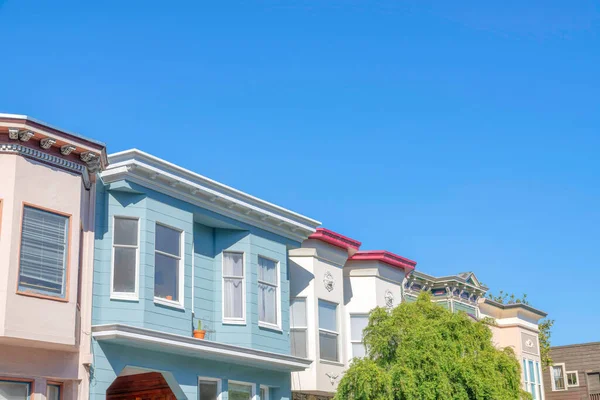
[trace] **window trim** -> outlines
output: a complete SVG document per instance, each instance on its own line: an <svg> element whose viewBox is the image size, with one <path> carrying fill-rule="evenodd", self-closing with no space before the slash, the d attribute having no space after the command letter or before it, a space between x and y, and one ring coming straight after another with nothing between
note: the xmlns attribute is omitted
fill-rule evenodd
<svg viewBox="0 0 600 400"><path fill-rule="evenodd" d="M59 400L63 400L64 392L64 386L62 382L52 381L47 381L46 398L47 400L48 398L48 387L51 386L57 386L59 389Z"/></svg>
<svg viewBox="0 0 600 400"><path fill-rule="evenodd" d="M350 354L352 355L351 359L356 358L354 355L352 346L355 344L363 344L364 347L364 341L362 337L360 341L352 339L352 322L351 322L353 317L366 317L368 323L369 313L350 313L349 316L350 329L349 332L350 350ZM366 347L365 349L365 354L366 352Z"/></svg>
<svg viewBox="0 0 600 400"><path fill-rule="evenodd" d="M275 263L276 272L276 313L277 323L275 324L270 323L266 322L260 320L260 310L258 317L258 323L259 327L260 327L282 331L281 314L281 276L280 261L273 258L267 257L259 254L257 257L257 269L260 268L259 259L262 258L266 260L271 261ZM267 285L272 287L273 284L263 281L258 278L258 270L257 273L257 289L259 284Z"/></svg>
<svg viewBox="0 0 600 400"><path fill-rule="evenodd" d="M35 383L33 379L21 378L6 376L0 376L0 382L19 383L23 384L27 384L29 389L27 399L30 400L32 399L32 395L36 392L34 391L35 385Z"/></svg>
<svg viewBox="0 0 600 400"><path fill-rule="evenodd" d="M247 269L246 254L244 251L228 250L223 250L221 253L221 285L222 315L222 324L233 325L246 325L246 291ZM225 276L224 271L224 267L225 253L242 254L242 268L243 272L242 281L242 312L243 318L237 318L225 317L225 296L224 283L226 278L231 278L238 279L241 277L229 276Z"/></svg>
<svg viewBox="0 0 600 400"><path fill-rule="evenodd" d="M68 303L70 293L69 289L70 283L70 271L72 242L72 215L67 213L34 204L33 203L23 202L22 205L18 240L19 240L17 255L17 264L18 266L16 280L16 294L26 296ZM34 208L43 211L67 217L68 221L68 227L66 253L65 272L65 298L29 292L19 290L19 286L21 265L21 254L24 213L25 207Z"/></svg>
<svg viewBox="0 0 600 400"><path fill-rule="evenodd" d="M222 379L218 378L199 376L198 375L197 384L198 393L197 396L198 400L200 400L200 382L203 381L212 382L216 382L217 384L217 400L222 400Z"/></svg>
<svg viewBox="0 0 600 400"><path fill-rule="evenodd" d="M318 356L320 362L329 363L343 364L342 357L340 334L340 321L339 304L325 299L317 298L317 326L319 346ZM327 333L336 335L337 352L338 356L338 360L329 360L321 358L320 335L321 331ZM323 302L333 304L336 306L336 327L337 331L333 331L320 327L320 318L319 303Z"/></svg>
<svg viewBox="0 0 600 400"><path fill-rule="evenodd" d="M579 383L578 371L574 370L576 371L566 371L565 373L566 383L566 387L570 388L571 387L578 387L580 386ZM569 384L568 375L570 374L575 374L576 378L576 384Z"/></svg>
<svg viewBox="0 0 600 400"><path fill-rule="evenodd" d="M156 225L160 225L166 228L179 232L180 236L180 253L178 266L179 270L179 280L178 284L179 298L178 300L170 300L158 297L153 294L154 303L157 304L183 309L184 307L185 259L185 231L179 228L157 221L155 221L155 231L154 236L156 242ZM157 253L171 258L178 259L174 255L156 249L156 243L155 243L153 252L155 261ZM153 288L155 284L155 276L153 279ZM154 268L156 268L156 263L154 260Z"/></svg>
<svg viewBox="0 0 600 400"><path fill-rule="evenodd" d="M270 396L269 390L270 392L270 387L266 385L262 384L260 384L259 389L259 393L260 395L260 390L265 390L265 397L260 396L260 400L269 400Z"/></svg>
<svg viewBox="0 0 600 400"><path fill-rule="evenodd" d="M257 398L256 383L244 382L245 381L229 380L228 378L227 384L228 388L227 391L229 391L229 386L231 383L239 385L247 386L251 386L251 398L252 400L256 400Z"/></svg>
<svg viewBox="0 0 600 400"><path fill-rule="evenodd" d="M122 215L113 215L112 222L112 232L111 255L111 269L110 292L110 300L139 301L139 274L140 264L141 222L139 217ZM115 253L115 219L128 219L137 221L137 241L136 250L135 281L134 285L135 289L133 293L125 292L118 292L114 291L114 285ZM130 248L134 248L132 245L116 245L119 247Z"/></svg>
<svg viewBox="0 0 600 400"><path fill-rule="evenodd" d="M306 296L302 297L296 297L290 298L290 302L289 306L291 311L291 303L296 300L300 300L304 301L304 306L305 318L306 326L292 326L292 321L289 322L290 326L290 331L302 331L306 332L305 337L305 347L307 358L309 354L308 333L308 315L307 317L308 309L308 301ZM291 345L290 341L290 353L292 352Z"/></svg>
<svg viewBox="0 0 600 400"><path fill-rule="evenodd" d="M550 366L550 371L551 387L552 391L564 391L568 390L567 382L566 377L566 368L565 363L555 363L554 365ZM555 386L555 382L554 378L553 369L559 366L561 366L563 370L563 374L564 388L562 389L557 389Z"/></svg>

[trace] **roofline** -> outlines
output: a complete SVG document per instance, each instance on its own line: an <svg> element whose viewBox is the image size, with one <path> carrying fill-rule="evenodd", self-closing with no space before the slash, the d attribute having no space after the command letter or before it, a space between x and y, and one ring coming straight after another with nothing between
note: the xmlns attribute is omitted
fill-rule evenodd
<svg viewBox="0 0 600 400"><path fill-rule="evenodd" d="M101 147L106 148L106 144L100 141L95 140L84 136L74 132L70 131L64 129L32 117L26 115L6 113L0 113L0 118L4 118L24 120L35 123L60 132L74 137L78 139L86 141L97 145Z"/></svg>
<svg viewBox="0 0 600 400"><path fill-rule="evenodd" d="M483 302L504 310L509 309L522 308L533 313L537 314L543 318L547 317L547 313L541 310L535 308L529 305L522 303L504 304L484 297Z"/></svg>
<svg viewBox="0 0 600 400"><path fill-rule="evenodd" d="M481 285L479 287L474 285L467 282L467 280L457 275L453 275L437 277L430 275L424 273L420 271L414 271L413 276L431 280L433 282L439 283L450 280L456 280L461 282L468 286L473 287L473 288L487 292L489 289L487 286Z"/></svg>
<svg viewBox="0 0 600 400"><path fill-rule="evenodd" d="M364 251L359 251L350 257L349 260L358 261L379 261L387 264L394 267L401 268L410 272L414 270L416 266L416 261L411 260L407 258L403 257L385 250L366 250Z"/></svg>
<svg viewBox="0 0 600 400"><path fill-rule="evenodd" d="M588 346L595 345L600 345L600 342L588 342L586 343L573 344L565 345L554 346L550 347L550 350L557 349L567 348L578 347Z"/></svg>
<svg viewBox="0 0 600 400"><path fill-rule="evenodd" d="M362 243L354 239L345 236L325 228L316 228L316 232L309 236L309 239L313 239L322 241L341 248L348 250L352 248L358 250Z"/></svg>

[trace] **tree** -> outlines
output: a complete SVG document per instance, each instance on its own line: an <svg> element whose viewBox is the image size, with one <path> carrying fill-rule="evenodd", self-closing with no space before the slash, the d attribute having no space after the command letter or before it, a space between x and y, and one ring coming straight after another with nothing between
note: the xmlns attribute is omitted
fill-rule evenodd
<svg viewBox="0 0 600 400"><path fill-rule="evenodd" d="M377 308L371 312L368 325L363 332L364 340L368 353L364 359L354 359L338 386L336 400L430 400L445 399L468 400L500 400L531 399L530 395L521 389L520 366L511 348L500 350L492 345L492 334L485 321L476 321L464 313L453 313L432 302L430 293L422 292L415 303L403 303L391 310Z"/></svg>
<svg viewBox="0 0 600 400"><path fill-rule="evenodd" d="M551 319L546 319L538 324L539 334L540 355L542 366L544 369L554 364L550 356L551 338L551 329L555 321ZM519 298L512 294L505 293L501 290L498 295L488 294L488 298L502 304L520 304L531 305L527 299L527 294L523 294L521 298Z"/></svg>

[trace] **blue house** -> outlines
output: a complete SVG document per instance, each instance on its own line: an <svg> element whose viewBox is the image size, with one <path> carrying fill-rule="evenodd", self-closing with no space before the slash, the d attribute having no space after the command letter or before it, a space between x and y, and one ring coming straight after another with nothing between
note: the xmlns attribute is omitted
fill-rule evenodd
<svg viewBox="0 0 600 400"><path fill-rule="evenodd" d="M217 182L137 150L129 150L109 156L110 165L102 174L97 186L95 255L93 287L92 339L93 359L90 363L90 399L130 399L275 400L291 398L290 372L305 370L312 361L290 356L288 250L299 246L320 223ZM192 337L194 330L205 331L204 339Z"/></svg>

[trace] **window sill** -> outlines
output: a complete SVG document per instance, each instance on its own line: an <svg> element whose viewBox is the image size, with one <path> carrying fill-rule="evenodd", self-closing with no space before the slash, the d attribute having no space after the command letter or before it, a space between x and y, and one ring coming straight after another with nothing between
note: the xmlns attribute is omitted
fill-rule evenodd
<svg viewBox="0 0 600 400"><path fill-rule="evenodd" d="M123 295L117 294L113 294L110 296L110 300L124 301L133 302L139 302L139 297L135 296Z"/></svg>
<svg viewBox="0 0 600 400"><path fill-rule="evenodd" d="M282 328L277 325L267 323L259 321L258 325L260 329L261 328L277 332L282 333L284 333L283 332Z"/></svg>
<svg viewBox="0 0 600 400"><path fill-rule="evenodd" d="M154 302L155 304L163 306L180 310L185 310L184 306L183 306L178 302L161 298L158 297L154 297Z"/></svg>
<svg viewBox="0 0 600 400"><path fill-rule="evenodd" d="M227 320L226 319L222 320L222 322L223 325L237 325L244 326L246 325L246 321L244 320Z"/></svg>
<svg viewBox="0 0 600 400"><path fill-rule="evenodd" d="M319 362L323 364L333 365L338 366L344 367L345 365L344 363L336 361L325 360L323 359L319 359Z"/></svg>
<svg viewBox="0 0 600 400"><path fill-rule="evenodd" d="M68 303L69 299L68 298L64 298L47 295L36 293L35 292L17 291L16 294L19 295L37 298L66 303Z"/></svg>

